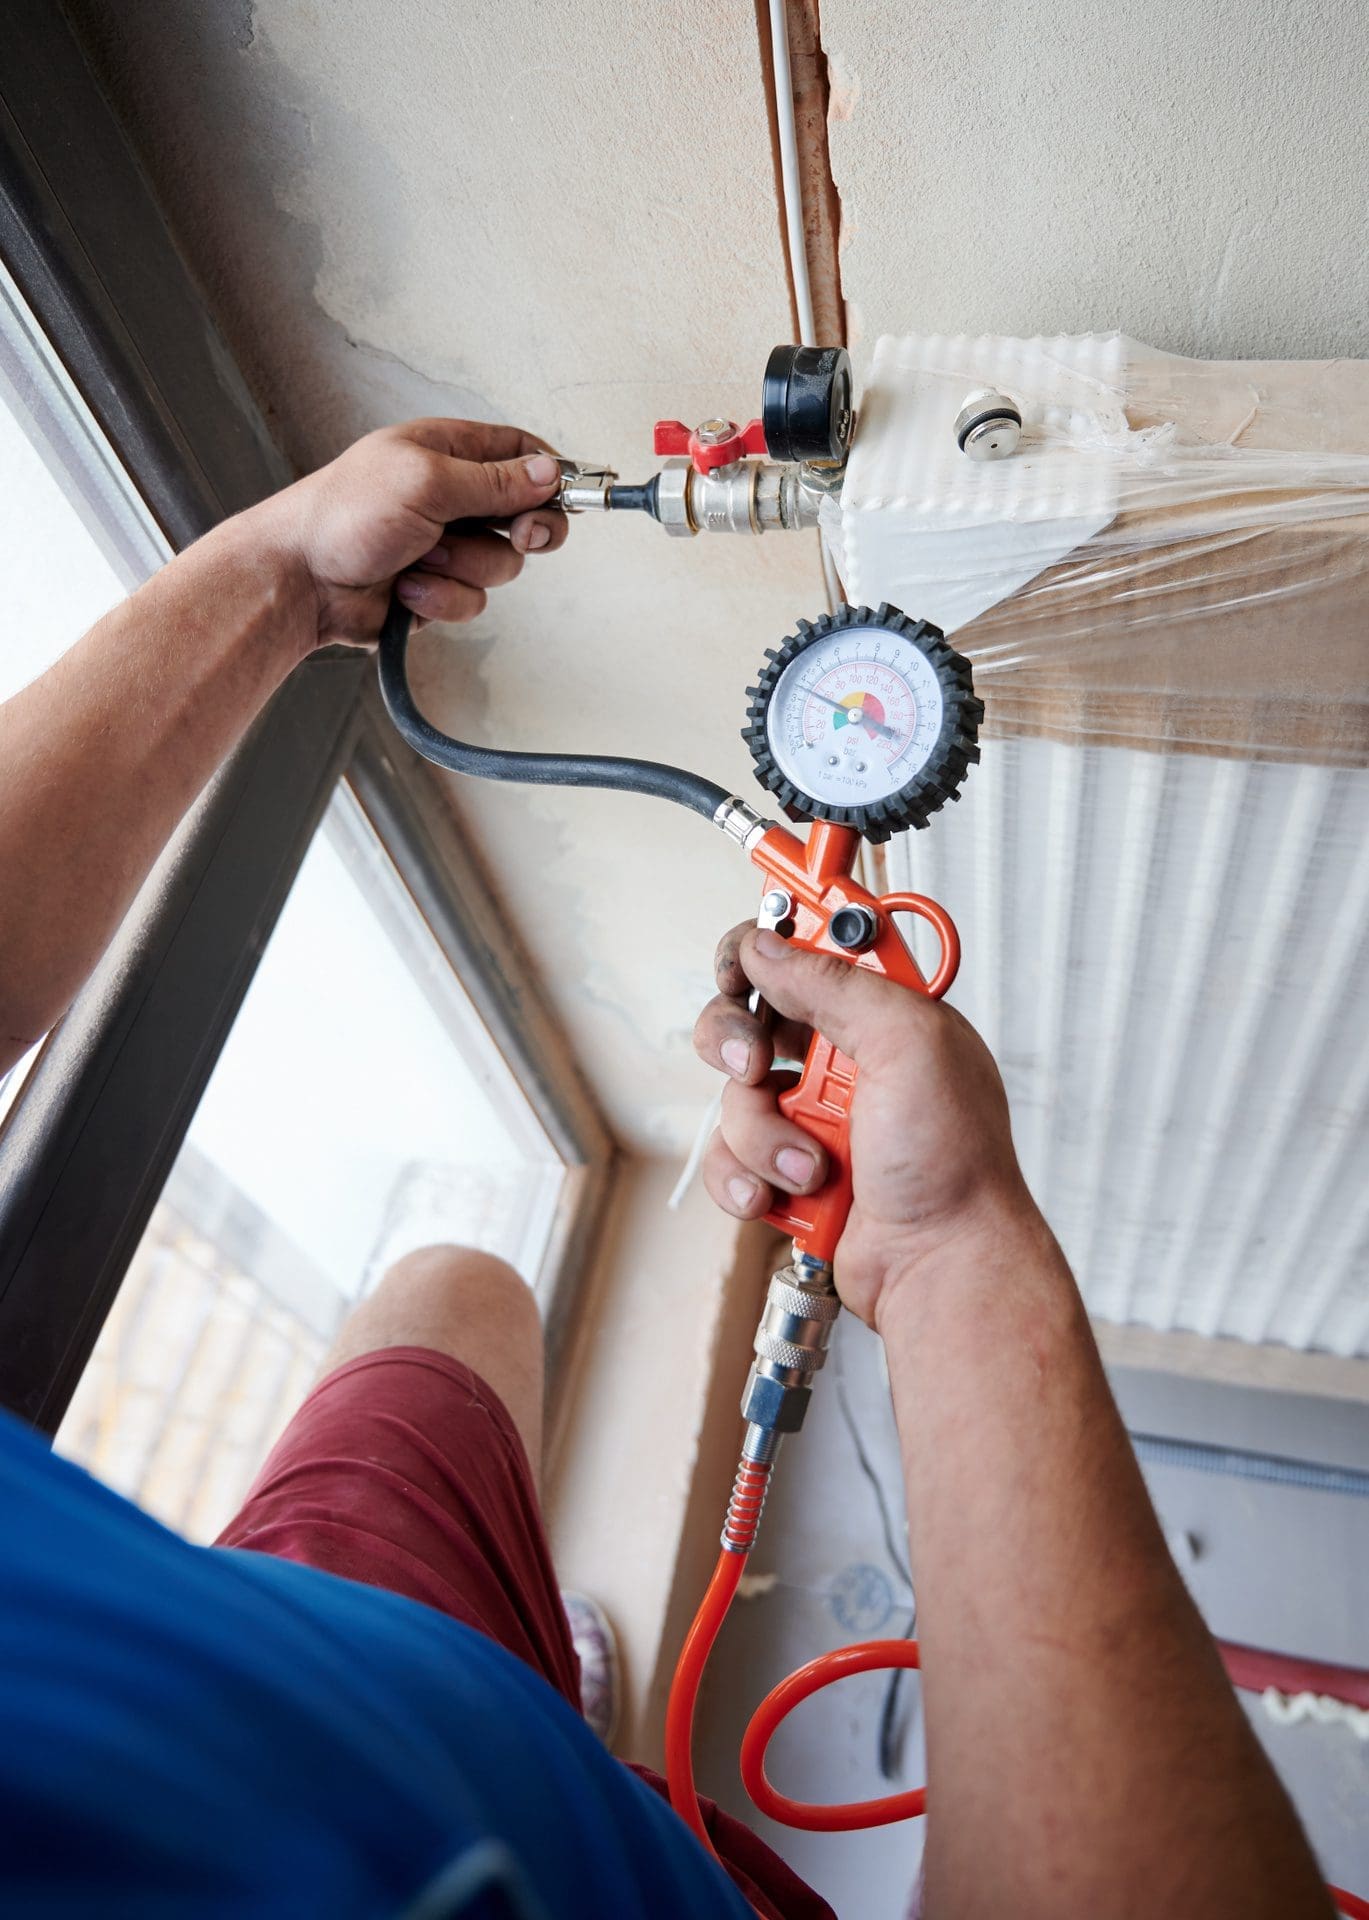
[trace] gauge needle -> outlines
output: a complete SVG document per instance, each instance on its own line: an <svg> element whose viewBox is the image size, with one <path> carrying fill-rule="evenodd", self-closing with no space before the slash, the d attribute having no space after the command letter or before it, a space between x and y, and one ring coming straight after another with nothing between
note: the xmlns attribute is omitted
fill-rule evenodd
<svg viewBox="0 0 1369 1920"><path fill-rule="evenodd" d="M891 739L897 739L897 730L885 723L877 721L862 711L860 723L873 731ZM834 710L850 714L852 710L842 703L823 695L815 690L811 690L806 697L817 699Z"/></svg>

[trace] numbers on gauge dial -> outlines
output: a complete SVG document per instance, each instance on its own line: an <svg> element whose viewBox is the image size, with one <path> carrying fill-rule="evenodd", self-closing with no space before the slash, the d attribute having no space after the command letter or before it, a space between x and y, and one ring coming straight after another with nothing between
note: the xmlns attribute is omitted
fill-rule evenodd
<svg viewBox="0 0 1369 1920"><path fill-rule="evenodd" d="M935 669L920 648L886 628L847 628L803 652L782 672L769 705L766 728L772 754L785 775L809 797L829 805L858 806L887 798L914 780L937 746L943 720L943 694Z"/></svg>

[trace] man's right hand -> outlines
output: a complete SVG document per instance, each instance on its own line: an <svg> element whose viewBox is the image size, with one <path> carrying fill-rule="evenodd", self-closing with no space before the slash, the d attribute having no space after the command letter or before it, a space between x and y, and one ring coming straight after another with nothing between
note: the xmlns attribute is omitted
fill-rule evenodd
<svg viewBox="0 0 1369 1920"><path fill-rule="evenodd" d="M1052 1920L1061 1915L1163 1913L1167 1920L1332 1920L1299 1822L1237 1702L1157 1524L1066 1261L1027 1192L1014 1155L1003 1085L985 1045L955 1011L833 956L817 956L747 926L726 937L717 956L720 993L698 1023L698 1051L731 1075L704 1176L714 1198L742 1218L767 1211L774 1188L809 1192L826 1172L815 1144L777 1112L771 1054L802 1056L814 1025L859 1065L850 1118L855 1201L835 1261L844 1303L882 1333L901 1445L936 1810L926 1841L928 1911ZM772 1037L746 1010L744 994L753 983L781 1018ZM804 1179L791 1176L790 1152L806 1155Z"/></svg>
<svg viewBox="0 0 1369 1920"><path fill-rule="evenodd" d="M715 1202L740 1219L759 1217L772 1207L775 1189L803 1195L821 1187L829 1169L821 1146L778 1112L778 1095L794 1077L771 1072L774 1057L803 1058L815 1027L860 1066L850 1119L854 1198L835 1269L844 1303L872 1326L890 1291L953 1241L1024 1218L1045 1231L1017 1166L1004 1088L994 1061L973 1027L952 1009L833 956L813 954L747 924L733 929L720 943L715 964L719 994L700 1015L694 1041L701 1058L728 1074L720 1123L704 1158L704 1183ZM769 1031L746 1008L754 985L780 1018Z"/></svg>

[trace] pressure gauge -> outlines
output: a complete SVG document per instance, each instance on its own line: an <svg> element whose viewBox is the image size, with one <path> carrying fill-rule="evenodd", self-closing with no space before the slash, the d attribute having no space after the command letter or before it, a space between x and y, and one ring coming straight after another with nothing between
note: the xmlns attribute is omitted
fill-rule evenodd
<svg viewBox="0 0 1369 1920"><path fill-rule="evenodd" d="M977 732L984 706L974 697L970 663L950 647L939 630L886 604L876 610L846 606L813 622L801 621L780 648L768 650L743 731L762 783L774 793L790 819L819 819L854 827L872 841L886 841L894 831L921 826L949 799L955 799L970 763L978 760Z"/></svg>

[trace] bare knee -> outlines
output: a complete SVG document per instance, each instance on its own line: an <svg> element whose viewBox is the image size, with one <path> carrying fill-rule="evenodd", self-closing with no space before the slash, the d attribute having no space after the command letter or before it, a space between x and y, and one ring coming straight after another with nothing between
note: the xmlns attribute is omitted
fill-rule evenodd
<svg viewBox="0 0 1369 1920"><path fill-rule="evenodd" d="M491 1253L469 1247L441 1244L418 1249L401 1257L388 1268L370 1298L373 1303L383 1301L390 1312L412 1315L471 1313L492 1318L541 1344L540 1316L530 1288L508 1262Z"/></svg>
<svg viewBox="0 0 1369 1920"><path fill-rule="evenodd" d="M540 1455L543 1384L543 1343L539 1309L530 1288L509 1264L493 1254L466 1247L437 1244L405 1255L389 1268L372 1294L355 1309L343 1328L327 1364L327 1371L363 1354L389 1347L414 1346L441 1352L468 1365L503 1400L520 1433L536 1471Z"/></svg>

